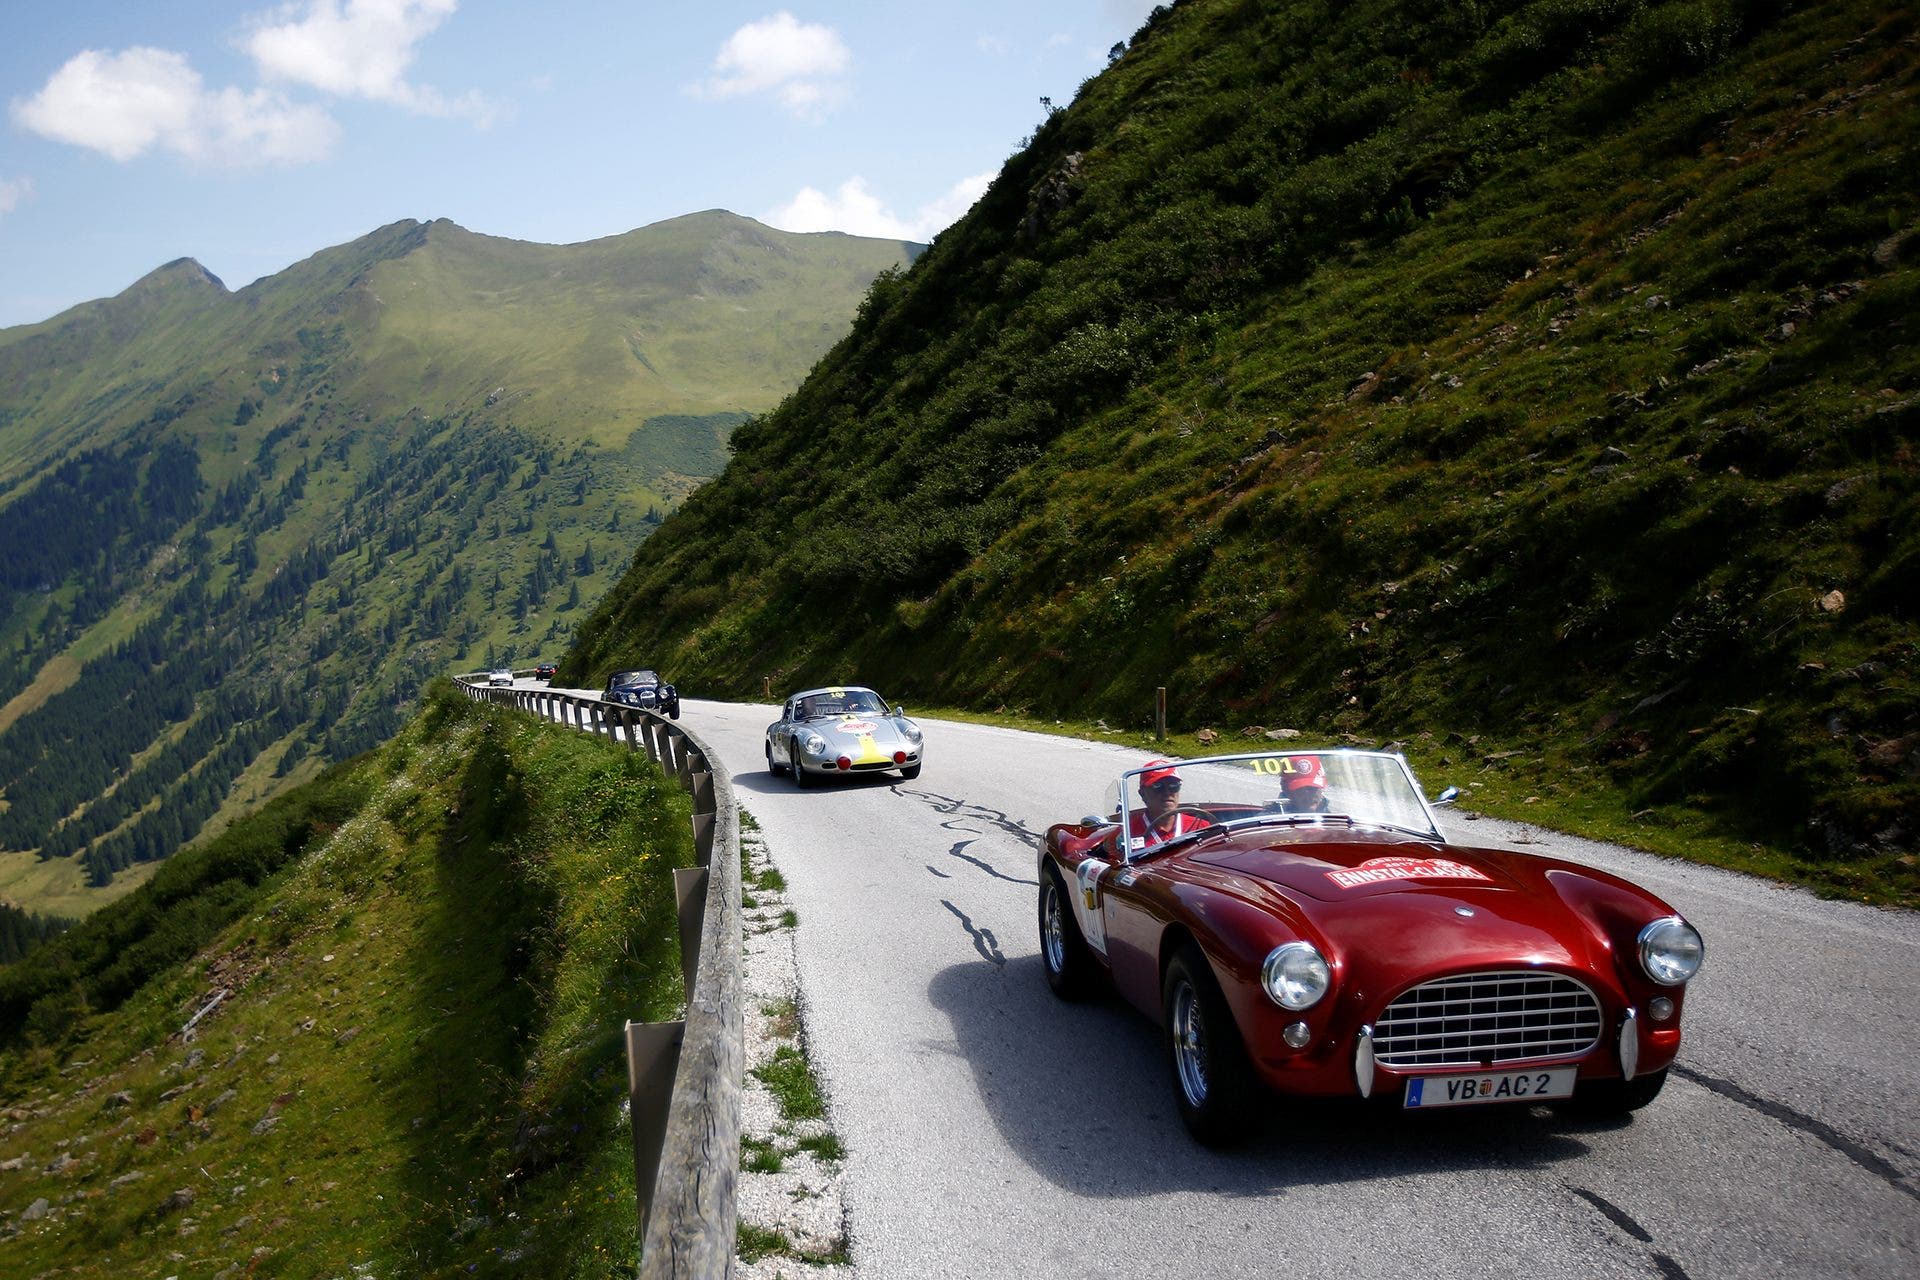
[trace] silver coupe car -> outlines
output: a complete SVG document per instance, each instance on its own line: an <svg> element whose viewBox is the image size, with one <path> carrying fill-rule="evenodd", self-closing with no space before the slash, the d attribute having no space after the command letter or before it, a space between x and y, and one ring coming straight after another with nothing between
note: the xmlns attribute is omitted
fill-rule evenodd
<svg viewBox="0 0 1920 1280"><path fill-rule="evenodd" d="M784 705L781 719L766 729L765 746L768 767L775 775L791 772L799 786L805 787L821 776L897 769L908 780L918 777L923 763L923 732L915 723L869 688L848 686L813 689L790 696Z"/></svg>

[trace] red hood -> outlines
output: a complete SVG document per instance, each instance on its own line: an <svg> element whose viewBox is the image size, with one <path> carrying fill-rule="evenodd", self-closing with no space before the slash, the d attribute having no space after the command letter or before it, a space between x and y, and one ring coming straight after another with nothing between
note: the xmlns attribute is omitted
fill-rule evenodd
<svg viewBox="0 0 1920 1280"><path fill-rule="evenodd" d="M1464 849L1383 829L1295 827L1248 832L1216 847L1204 843L1191 854L1191 861L1267 880L1295 893L1322 901L1341 902L1384 894L1516 890L1524 887L1510 872L1504 856L1489 851Z"/></svg>
<svg viewBox="0 0 1920 1280"><path fill-rule="evenodd" d="M1555 863L1497 851L1453 846L1383 830L1341 828L1272 829L1245 833L1214 848L1204 844L1189 855L1192 862L1275 885L1298 904L1354 980L1377 996L1387 995L1411 978L1483 968L1550 966L1613 972L1612 950L1594 921L1569 906L1545 872Z"/></svg>

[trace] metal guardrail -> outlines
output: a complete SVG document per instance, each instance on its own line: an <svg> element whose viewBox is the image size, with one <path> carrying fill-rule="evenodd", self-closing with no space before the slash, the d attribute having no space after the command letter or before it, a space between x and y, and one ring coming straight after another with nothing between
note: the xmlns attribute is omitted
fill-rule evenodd
<svg viewBox="0 0 1920 1280"><path fill-rule="evenodd" d="M736 1184L739 1161L744 1057L741 895L738 809L729 780L709 747L698 736L655 713L553 691L489 686L483 674L456 678L470 698L507 705L647 753L692 796L696 867L675 871L687 1015L676 1022L626 1024L631 1111L642 1241L640 1280L731 1277L736 1249Z"/></svg>

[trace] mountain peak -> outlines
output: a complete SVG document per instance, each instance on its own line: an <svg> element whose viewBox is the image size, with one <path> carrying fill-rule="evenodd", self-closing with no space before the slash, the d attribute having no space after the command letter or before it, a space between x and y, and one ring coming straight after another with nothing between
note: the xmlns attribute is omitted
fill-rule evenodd
<svg viewBox="0 0 1920 1280"><path fill-rule="evenodd" d="M222 281L192 257L179 257L157 268L139 279L124 292L122 296L161 289L188 288L206 288L223 295L230 292Z"/></svg>

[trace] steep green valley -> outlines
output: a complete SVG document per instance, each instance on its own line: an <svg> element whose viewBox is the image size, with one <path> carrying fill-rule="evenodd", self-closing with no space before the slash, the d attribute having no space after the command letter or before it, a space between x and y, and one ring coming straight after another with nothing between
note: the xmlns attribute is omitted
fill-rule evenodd
<svg viewBox="0 0 1920 1280"><path fill-rule="evenodd" d="M688 491L723 465L732 429L778 401L841 335L874 276L908 262L915 246L836 235L792 235L716 210L578 246L537 245L479 236L447 222L395 224L232 293L189 260L166 265L122 294L0 335L0 897L29 910L76 916L138 883L152 863L320 768L382 743L404 725L423 682L448 671L555 658L637 544Z"/></svg>
<svg viewBox="0 0 1920 1280"><path fill-rule="evenodd" d="M702 694L860 677L914 701L1144 726L1164 684L1179 728L1296 728L1316 738L1424 743L1565 811L1597 804L1628 827L1713 829L1736 861L1845 891L1913 900L1920 801L1920 559L1915 444L1920 425L1920 29L1905 5L1754 0L1571 0L1441 5L1187 0L1163 9L1010 160L986 196L909 270L880 277L845 339L779 408L735 432L730 465L665 522L587 623L561 674L577 682L645 657Z"/></svg>

